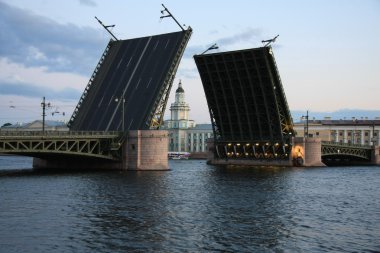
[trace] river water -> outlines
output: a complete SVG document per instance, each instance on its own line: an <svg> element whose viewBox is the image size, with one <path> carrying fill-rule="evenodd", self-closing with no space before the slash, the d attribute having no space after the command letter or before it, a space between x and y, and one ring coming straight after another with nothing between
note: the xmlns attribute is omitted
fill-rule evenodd
<svg viewBox="0 0 380 253"><path fill-rule="evenodd" d="M0 156L0 252L380 252L380 167L282 168L263 168L219 167L207 165L204 160L185 160L169 161L171 171L149 172L90 171L74 172L42 172L30 170L32 158Z"/></svg>

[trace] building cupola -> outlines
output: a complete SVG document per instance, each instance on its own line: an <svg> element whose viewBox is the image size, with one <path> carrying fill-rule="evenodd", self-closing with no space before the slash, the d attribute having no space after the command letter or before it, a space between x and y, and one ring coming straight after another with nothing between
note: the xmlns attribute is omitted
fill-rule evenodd
<svg viewBox="0 0 380 253"><path fill-rule="evenodd" d="M189 114L190 108L188 104L186 103L185 98L185 92L182 86L181 79L178 84L178 88L176 89L175 98L175 102L171 104L170 110L171 112L171 119L173 122L181 120L188 121L189 119ZM178 125L177 123L173 123L174 125Z"/></svg>
<svg viewBox="0 0 380 253"><path fill-rule="evenodd" d="M176 93L184 93L184 89L182 88L182 84L180 79L178 86L178 87L176 91Z"/></svg>

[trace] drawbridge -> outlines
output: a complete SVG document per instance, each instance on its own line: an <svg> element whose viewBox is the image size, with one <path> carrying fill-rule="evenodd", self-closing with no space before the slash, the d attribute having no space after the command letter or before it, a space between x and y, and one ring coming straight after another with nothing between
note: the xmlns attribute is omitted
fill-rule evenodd
<svg viewBox="0 0 380 253"><path fill-rule="evenodd" d="M283 88L271 47L257 48L209 54L195 55L194 58L201 78L207 101L214 134L214 157L218 159L247 159L256 160L269 159L288 160L291 153L292 138L294 135L293 124Z"/></svg>
<svg viewBox="0 0 380 253"><path fill-rule="evenodd" d="M129 130L142 130L159 129L162 123L167 102L179 63L192 33L192 29L188 26L188 29L175 32L125 40L117 40L111 39L105 49L74 111L68 124L70 131L66 132L12 132L4 131L0 133L0 153L24 155L45 159L67 158L74 159L100 159L106 161L120 161L122 157L122 145Z"/></svg>
<svg viewBox="0 0 380 253"><path fill-rule="evenodd" d="M76 131L120 131L156 129L162 124L164 112L177 69L192 32L190 26L187 30L171 33L126 40L111 40L108 44L91 77L76 107L68 124L70 129Z"/></svg>

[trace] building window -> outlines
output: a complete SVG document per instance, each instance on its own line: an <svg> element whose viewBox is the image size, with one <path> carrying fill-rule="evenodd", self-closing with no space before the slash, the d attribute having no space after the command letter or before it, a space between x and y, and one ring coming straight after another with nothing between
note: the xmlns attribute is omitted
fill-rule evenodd
<svg viewBox="0 0 380 253"><path fill-rule="evenodd" d="M365 132L365 136L368 136L368 132Z"/></svg>
<svg viewBox="0 0 380 253"><path fill-rule="evenodd" d="M351 136L351 132L347 132L349 133L346 135Z"/></svg>
<svg viewBox="0 0 380 253"><path fill-rule="evenodd" d="M343 132L339 132L339 136L343 136Z"/></svg>
<svg viewBox="0 0 380 253"><path fill-rule="evenodd" d="M316 136L319 136L319 132L316 132Z"/></svg>

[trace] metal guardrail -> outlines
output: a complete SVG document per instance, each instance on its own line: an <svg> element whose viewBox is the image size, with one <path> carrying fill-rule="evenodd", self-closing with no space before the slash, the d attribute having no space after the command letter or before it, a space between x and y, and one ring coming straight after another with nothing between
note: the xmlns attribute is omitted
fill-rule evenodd
<svg viewBox="0 0 380 253"><path fill-rule="evenodd" d="M122 132L112 131L107 132L103 131L44 131L2 131L0 134L0 153L17 154L22 155L43 157L52 155L89 157L106 159L111 160L119 160L121 156L121 150L123 139Z"/></svg>
<svg viewBox="0 0 380 253"><path fill-rule="evenodd" d="M367 160L371 160L372 152L372 147L368 145L352 144L347 143L327 142L322 142L321 150L322 154L322 158L324 156L345 156L356 157L361 158Z"/></svg>
<svg viewBox="0 0 380 253"><path fill-rule="evenodd" d="M3 137L67 137L71 138L72 137L92 137L101 138L102 136L105 138L109 138L122 136L123 133L118 131L44 131L46 132L40 131L19 131L15 130L17 131L0 131L0 138Z"/></svg>
<svg viewBox="0 0 380 253"><path fill-rule="evenodd" d="M369 145L356 144L350 143L333 142L329 141L322 141L322 145L330 145L346 147L352 147L361 148L370 149L373 148Z"/></svg>

